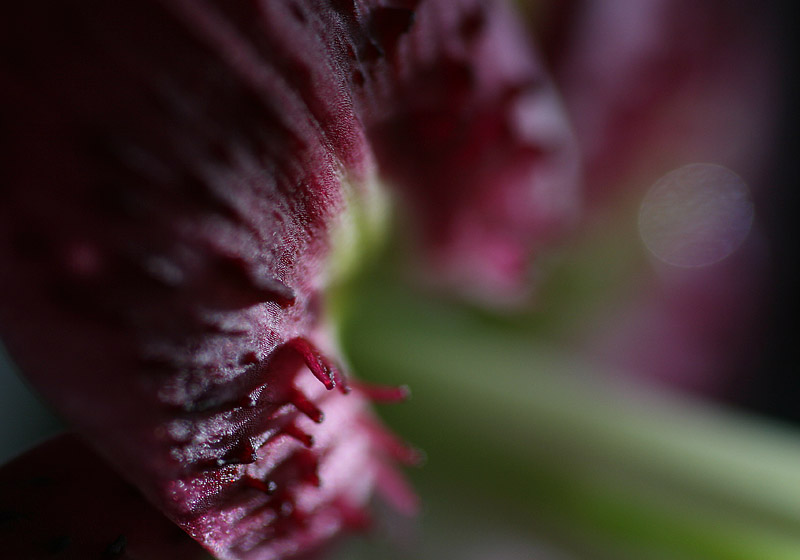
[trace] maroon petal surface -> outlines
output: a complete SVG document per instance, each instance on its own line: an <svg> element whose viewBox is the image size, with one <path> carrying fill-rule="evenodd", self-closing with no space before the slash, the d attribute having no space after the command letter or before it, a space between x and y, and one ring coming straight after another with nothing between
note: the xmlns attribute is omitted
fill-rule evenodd
<svg viewBox="0 0 800 560"><path fill-rule="evenodd" d="M313 547L348 523L342 512L361 509L379 476L380 463L363 397L325 390L344 383L320 322L330 234L344 208L344 177L358 190L369 172L369 155L328 36L308 32L301 8L280 3L56 2L12 7L3 20L2 117L4 141L2 194L2 334L16 360L49 401L160 508L220 557L278 557Z"/></svg>
<svg viewBox="0 0 800 560"><path fill-rule="evenodd" d="M13 4L0 21L0 295L0 333L18 364L56 409L159 508L220 558L282 558L312 549L342 529L362 522L361 512L375 486L403 510L415 505L390 463L414 457L377 424L367 411L368 392L348 389L325 318L324 290L330 281L331 241L356 205L369 206L377 159L420 212L423 230L447 269L461 272L473 264L463 283L491 284L517 275L518 254L564 212L572 195L557 164L567 129L519 30L499 3L429 1L414 11L414 2L299 2L170 0L82 1ZM442 111L442 127L430 129L426 122ZM380 157L374 158L368 139L378 141ZM415 146L427 146L440 156L431 158Z"/></svg>
<svg viewBox="0 0 800 560"><path fill-rule="evenodd" d="M0 547L4 558L32 560L46 559L75 560L95 559L102 560L146 559L151 560L201 560L209 557L205 550L141 496L137 489L128 484L85 444L73 436L62 434L0 468Z"/></svg>

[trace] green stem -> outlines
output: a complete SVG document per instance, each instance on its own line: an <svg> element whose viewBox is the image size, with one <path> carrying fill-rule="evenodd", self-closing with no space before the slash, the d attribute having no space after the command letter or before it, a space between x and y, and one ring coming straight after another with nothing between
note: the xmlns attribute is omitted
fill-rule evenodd
<svg viewBox="0 0 800 560"><path fill-rule="evenodd" d="M786 560L800 558L800 438L795 432L737 413L681 398L613 388L598 382L598 371L562 352L487 325L468 312L385 286L363 292L344 334L346 347L359 373L382 372L382 381L409 383L416 393L413 401L393 412L400 431L428 450L432 473L505 497L566 542L580 542L598 558L660 558L718 560Z"/></svg>

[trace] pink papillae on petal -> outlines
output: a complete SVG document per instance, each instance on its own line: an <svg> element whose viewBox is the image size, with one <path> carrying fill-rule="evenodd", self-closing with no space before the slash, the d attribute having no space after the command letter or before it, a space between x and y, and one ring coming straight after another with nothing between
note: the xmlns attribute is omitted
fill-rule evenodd
<svg viewBox="0 0 800 560"><path fill-rule="evenodd" d="M375 485L380 454L363 427L373 421L362 396L327 391L324 384L341 383L336 349L321 326L321 292L325 286L331 232L345 207L344 180L358 194L375 169L349 90L351 62L344 57L348 37L342 25L328 25L336 15L313 4L164 1L54 3L11 6L0 23L4 54L0 71L4 144L0 237L3 338L24 372L68 421L169 517L220 558L276 558L311 550L345 527L337 503L363 509Z"/></svg>
<svg viewBox="0 0 800 560"><path fill-rule="evenodd" d="M407 511L415 501L388 463L417 456L386 438L367 408L369 397L399 397L349 389L323 316L333 234L353 200L366 196L378 169L405 195L416 212L433 262L464 286L494 289L514 286L528 248L572 211L570 137L544 75L507 10L498 2L428 0L422 3L361 1L83 0L13 4L0 17L0 334L23 371L58 412L155 505L219 558L281 558L310 551L359 519L376 485Z"/></svg>

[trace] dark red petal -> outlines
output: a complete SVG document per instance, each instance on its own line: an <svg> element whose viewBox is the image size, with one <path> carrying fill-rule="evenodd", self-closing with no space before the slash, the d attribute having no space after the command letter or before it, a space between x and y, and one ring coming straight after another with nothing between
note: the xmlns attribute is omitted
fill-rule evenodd
<svg viewBox="0 0 800 560"><path fill-rule="evenodd" d="M0 468L0 548L3 558L33 560L43 559L108 560L143 558L150 560L200 560L209 556L198 544L141 496L139 492L111 469L102 458L74 436L62 435L51 440Z"/></svg>
<svg viewBox="0 0 800 560"><path fill-rule="evenodd" d="M465 1L393 2L281 2L178 0L78 0L12 4L0 20L0 283L0 331L17 363L57 410L156 505L220 558L277 558L311 550L357 517L376 484L406 510L414 503L387 463L387 454L414 459L397 446L375 445L377 430L357 389L347 396L339 358L322 319L331 240L350 201L367 197L376 171L368 138L378 142L384 171L409 194L443 270L462 275L466 285L511 285L520 251L571 208L572 192L564 173L571 163L563 120L518 28L500 4Z"/></svg>
<svg viewBox="0 0 800 560"><path fill-rule="evenodd" d="M357 395L330 394L318 380L343 385L334 350L320 324L322 288L326 287L330 236L345 207L345 188L357 195L374 171L362 127L350 100L343 25L330 24L309 4L157 1L19 3L7 9L0 24L0 123L9 145L2 155L0 200L1 332L17 362L48 400L157 506L220 557L287 555L311 549L343 527L337 503L363 508L376 480L366 401ZM241 482L253 478L276 483L283 499L276 513L273 500ZM298 468L309 451L320 472Z"/></svg>

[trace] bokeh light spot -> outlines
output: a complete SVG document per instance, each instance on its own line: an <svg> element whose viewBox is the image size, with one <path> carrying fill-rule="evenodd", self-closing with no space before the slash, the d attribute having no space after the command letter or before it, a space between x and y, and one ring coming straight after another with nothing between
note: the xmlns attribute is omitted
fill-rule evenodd
<svg viewBox="0 0 800 560"><path fill-rule="evenodd" d="M725 167L713 164L698 163L684 166L667 174L657 181L646 194L640 208L638 225L641 237L647 249L661 261L678 267L699 267L711 265L727 257L739 247L747 236L753 223L754 210L747 185L738 175Z"/></svg>

